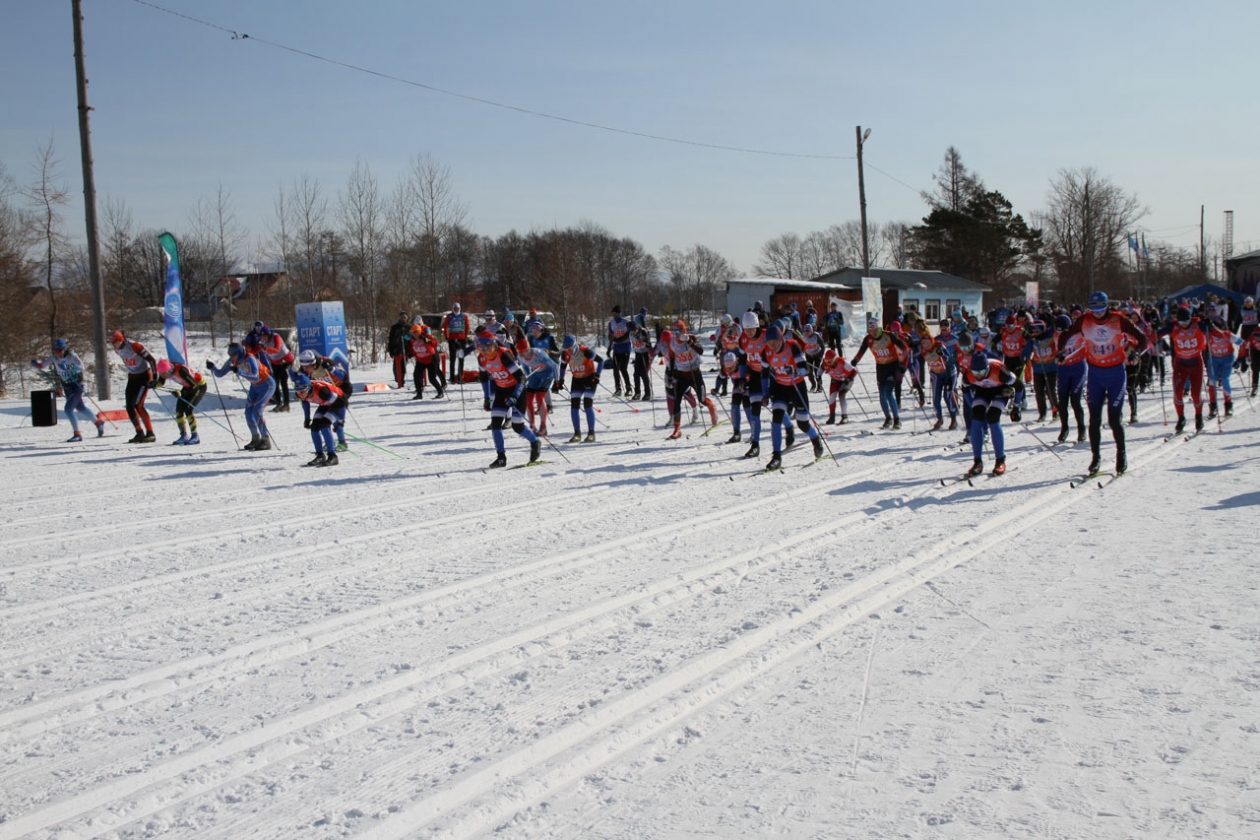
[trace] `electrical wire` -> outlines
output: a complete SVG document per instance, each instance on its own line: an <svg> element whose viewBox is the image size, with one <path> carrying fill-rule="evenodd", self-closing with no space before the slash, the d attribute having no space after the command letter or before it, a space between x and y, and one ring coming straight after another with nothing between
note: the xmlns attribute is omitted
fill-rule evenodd
<svg viewBox="0 0 1260 840"><path fill-rule="evenodd" d="M187 21L231 35L233 40L247 40L359 73L484 105L581 127L662 142L747 154L794 158L826 160L856 160L855 156L830 155L776 151L701 142L614 127L512 105L430 85L346 62L232 29L157 5L146 0L132 0L137 4Z"/></svg>

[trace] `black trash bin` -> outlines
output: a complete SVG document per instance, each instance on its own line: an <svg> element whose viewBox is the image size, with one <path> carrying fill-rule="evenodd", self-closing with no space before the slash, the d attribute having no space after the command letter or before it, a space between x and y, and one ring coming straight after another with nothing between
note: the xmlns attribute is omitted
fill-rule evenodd
<svg viewBox="0 0 1260 840"><path fill-rule="evenodd" d="M32 425L38 427L57 426L57 407L56 392L49 390L36 390L31 392L31 409Z"/></svg>

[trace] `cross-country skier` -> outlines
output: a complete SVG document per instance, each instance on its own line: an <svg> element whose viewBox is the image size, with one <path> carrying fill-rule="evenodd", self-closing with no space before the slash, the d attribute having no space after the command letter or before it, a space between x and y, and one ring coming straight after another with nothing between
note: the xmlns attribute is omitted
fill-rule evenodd
<svg viewBox="0 0 1260 840"><path fill-rule="evenodd" d="M651 401L652 397L651 368L651 339L649 331L643 326L636 323L632 334L631 345L633 356L633 370L634 388L632 400Z"/></svg>
<svg viewBox="0 0 1260 840"><path fill-rule="evenodd" d="M921 357L931 379L933 404L936 420L932 430L939 430L944 424L944 409L948 410L951 431L957 428L957 408L954 392L956 370L953 349L954 341L948 320L940 320L940 331L937 337L932 336L926 322L919 320L915 326L919 336Z"/></svg>
<svg viewBox="0 0 1260 840"><path fill-rule="evenodd" d="M104 434L104 421L87 409L83 401L84 389L82 380L84 369L81 359L70 349L66 340L59 338L54 340L51 345L52 354L43 362L32 360L31 365L38 369L50 371L60 386L65 399L64 411L72 427L72 435L67 442L81 442L82 438L78 424L78 416L82 415L96 426L98 438Z"/></svg>
<svg viewBox="0 0 1260 840"><path fill-rule="evenodd" d="M1058 366L1055 357L1058 351L1054 325L1040 320L1034 320L1029 327L1035 400L1038 411L1037 422L1045 422L1048 408L1051 413L1052 419L1056 419L1059 408L1057 397Z"/></svg>
<svg viewBox="0 0 1260 840"><path fill-rule="evenodd" d="M574 336L566 335L562 342L562 353L558 379L562 381L567 370L572 376L569 388L571 399L571 416L574 432L568 443L584 442L581 433L580 422L581 409L585 411L588 431L584 441L589 443L595 441L595 415L593 403L604 361L598 357L593 349L578 343Z"/></svg>
<svg viewBox="0 0 1260 840"><path fill-rule="evenodd" d="M731 403L730 413L733 429L733 433L726 443L738 443L742 442L741 425L741 418L746 416L751 426L751 413L749 407L747 366L740 352L732 350L725 353L721 359L722 373L728 383Z"/></svg>
<svg viewBox="0 0 1260 840"><path fill-rule="evenodd" d="M403 389L405 381L406 361L409 354L407 344L411 330L411 325L406 312L399 312L396 322L391 325L388 333L386 351L391 358L394 377L399 390Z"/></svg>
<svg viewBox="0 0 1260 840"><path fill-rule="evenodd" d="M1086 350L1084 339L1079 334L1068 339L1064 336L1072 324L1072 318L1066 314L1058 315L1055 322L1057 396L1061 429L1058 439L1059 444L1065 442L1069 435L1069 408L1076 421L1078 443L1086 438L1085 414L1082 405L1082 396L1087 373Z"/></svg>
<svg viewBox="0 0 1260 840"><path fill-rule="evenodd" d="M758 458L760 453L761 419L762 408L769 390L769 376L765 368L762 356L765 349L765 333L757 313L753 311L746 311L741 317L741 346L747 370L750 413L750 431L751 445L743 458Z"/></svg>
<svg viewBox="0 0 1260 840"><path fill-rule="evenodd" d="M969 367L964 372L964 387L971 390L970 436L974 460L968 476L979 475L984 469L982 454L986 428L992 441L995 459L993 475L1001 475L1007 470L1004 447L1004 434L1001 427L1002 416L1008 403L1014 394L1017 377L1004 363L980 353L976 353L971 356Z"/></svg>
<svg viewBox="0 0 1260 840"><path fill-rule="evenodd" d="M435 399L444 398L446 385L441 366L438 344L429 327L425 325L415 324L410 329L410 335L406 346L414 361L413 379L415 390L414 400L423 400L425 374L435 387Z"/></svg>
<svg viewBox="0 0 1260 840"><path fill-rule="evenodd" d="M156 440L152 427L151 418L144 405L149 386L156 380L156 359L138 342L132 342L119 330L115 330L110 337L111 343L127 369L128 375L125 396L125 404L128 415L137 433L127 443L151 443Z"/></svg>
<svg viewBox="0 0 1260 840"><path fill-rule="evenodd" d="M318 355L308 348L302 351L297 360L298 369L314 381L325 381L335 385L345 401L334 411L330 413L334 420L332 427L337 437L336 451L349 451L345 435L345 423L348 405L353 390L348 364L340 360ZM304 427L309 429L312 425L309 402L303 401Z"/></svg>
<svg viewBox="0 0 1260 840"><path fill-rule="evenodd" d="M274 331L264 323L258 322L255 326L258 337L258 347L265 356L277 384L273 400L275 404L273 412L289 412L290 400L289 375L294 359L282 336Z"/></svg>
<svg viewBox="0 0 1260 840"><path fill-rule="evenodd" d="M784 338L778 327L772 326L766 330L766 340L763 359L771 379L770 392L772 411L772 434L773 454L766 467L767 472L782 467L783 435L781 427L787 428L787 446L791 446L794 440L790 425L790 412L794 412L798 427L810 437L815 458L822 457L823 449L821 438L811 422L808 399L804 386L806 378L806 359L803 349L796 341Z"/></svg>
<svg viewBox="0 0 1260 840"><path fill-rule="evenodd" d="M624 394L629 396L632 390L629 372L629 362L632 349L632 338L633 324L621 316L621 309L618 305L612 307L611 316L606 326L615 386L614 396L622 397L624 384Z"/></svg>
<svg viewBox="0 0 1260 840"><path fill-rule="evenodd" d="M1105 406L1116 447L1116 475L1123 474L1127 468L1124 431L1121 414L1126 393L1124 362L1130 345L1140 354L1147 346L1146 336L1118 312L1109 312L1107 294L1095 291L1089 298L1087 312L1066 331L1066 337L1080 335L1084 337L1088 367L1087 402L1089 410L1089 434L1092 456L1088 471L1092 475L1098 471L1101 460L1100 451L1102 414Z"/></svg>
<svg viewBox="0 0 1260 840"><path fill-rule="evenodd" d="M675 429L668 439L677 439L681 437L681 402L687 393L694 393L697 403L703 403L709 410L712 426L717 424L716 408L713 402L706 394L702 373L703 351L698 338L688 333L685 322L679 319L674 322L667 366L672 368L675 379L674 390L674 400L672 416Z"/></svg>
<svg viewBox="0 0 1260 840"><path fill-rule="evenodd" d="M492 388L491 429L497 455L490 468L503 468L507 464L503 427L510 425L513 430L530 443L529 464L539 460L541 441L527 425L519 404L526 388L526 373L511 350L500 345L493 336L482 333L475 339L479 365L488 376Z"/></svg>
<svg viewBox="0 0 1260 840"><path fill-rule="evenodd" d="M829 383L827 397L829 408L829 415L826 425L836 424L836 410L838 401L840 409L839 425L848 423L847 404L847 395L858 373L857 369L851 365L845 357L833 349L827 349L824 354L820 373Z"/></svg>
<svg viewBox="0 0 1260 840"><path fill-rule="evenodd" d="M806 358L806 365L811 391L821 393L823 381L820 369L824 353L824 344L821 336L811 324L806 323L802 326L801 335L799 340Z"/></svg>
<svg viewBox="0 0 1260 840"><path fill-rule="evenodd" d="M468 316L461 311L461 305L457 302L452 304L451 311L443 317L441 328L448 347L449 380L462 385L464 361L468 348L468 338L471 332Z"/></svg>
<svg viewBox="0 0 1260 840"><path fill-rule="evenodd" d="M343 392L330 380L313 380L299 369L293 376L296 394L306 407L314 406L314 414L309 426L316 456L305 466L327 467L338 465L339 461L335 446L332 428L345 413L346 401Z"/></svg>
<svg viewBox="0 0 1260 840"><path fill-rule="evenodd" d="M1233 334L1228 328L1223 318L1216 316L1209 321L1208 338L1208 388L1210 404L1209 417L1216 417L1218 411L1217 407L1216 392L1219 387L1223 392L1223 410L1225 418L1233 414L1231 377L1235 359L1234 346L1242 344L1242 340Z"/></svg>
<svg viewBox="0 0 1260 840"><path fill-rule="evenodd" d="M875 357L876 365L876 376L880 405L884 415L883 429L900 429L901 425L895 392L902 369L901 364L901 354L908 353L908 347L902 338L884 330L875 318L868 320L868 330L851 362L855 368L869 349Z"/></svg>
<svg viewBox="0 0 1260 840"><path fill-rule="evenodd" d="M549 412L547 401L552 386L559 375L559 366L542 347L530 345L527 339L518 339L516 348L519 361L524 368L527 376L526 383L525 402L529 425L543 437L547 436L547 420ZM535 416L539 417L539 422L535 424Z"/></svg>
<svg viewBox="0 0 1260 840"><path fill-rule="evenodd" d="M1201 431L1204 424L1202 409L1202 387L1204 375L1204 354L1208 346L1207 327L1197 318L1192 316L1189 307L1181 306L1176 311L1173 320L1159 331L1160 335L1167 336L1173 352L1172 373L1173 401L1178 420L1174 430L1179 434L1184 430L1186 424L1184 404L1185 392L1189 390L1195 410L1195 431Z"/></svg>
<svg viewBox="0 0 1260 840"><path fill-rule="evenodd" d="M181 363L173 363L166 359L160 359L157 366L158 377L156 385L160 386L169 380L179 387L175 416L175 420L180 432L179 438L172 442L172 445L196 445L200 443L195 413L195 409L207 391L207 383L200 373Z"/></svg>
<svg viewBox="0 0 1260 840"><path fill-rule="evenodd" d="M246 397L245 418L251 433L251 441L242 448L248 451L264 451L272 448L265 417L265 408L275 388L275 381L266 365L255 356L250 355L242 344L232 343L228 349L228 361L219 369L212 360L207 360L207 368L219 379L230 372L238 375L250 384Z"/></svg>

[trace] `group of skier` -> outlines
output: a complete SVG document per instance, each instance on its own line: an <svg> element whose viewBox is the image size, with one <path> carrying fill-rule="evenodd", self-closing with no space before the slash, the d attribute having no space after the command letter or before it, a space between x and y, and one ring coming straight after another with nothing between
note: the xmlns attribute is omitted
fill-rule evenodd
<svg viewBox="0 0 1260 840"><path fill-rule="evenodd" d="M749 446L743 458L760 458L764 409L769 409L771 453L766 470L781 469L784 453L795 445L798 430L809 438L815 459L823 457L824 444L810 407L810 393L825 394L828 410L824 425L849 423L848 401L862 360L869 351L875 361L874 381L885 430L901 429L903 385L908 383L922 410L930 398L935 430L962 426L975 460L967 475L983 473L985 440L992 444L994 475L1006 471L1003 417L1019 422L1026 405L1025 382L1032 382L1039 422L1058 419L1060 444L1068 440L1074 418L1078 443L1088 437L1091 450L1090 475L1099 472L1104 417L1115 441L1115 474L1127 470L1123 409L1128 400L1130 422L1136 422L1138 396L1158 382L1162 390L1170 365L1177 434L1186 429L1186 402L1194 405L1195 431L1203 430L1205 402L1217 414L1216 391L1223 393L1223 417L1232 414L1231 372L1252 369L1252 395L1260 368L1260 333L1253 299L1244 302L1238 335L1212 306L1181 306L1162 319L1157 308L1110 301L1101 291L1091 296L1086 307L1036 307L990 313L986 323L959 310L932 327L911 311L885 323L872 319L851 360L845 358L841 342L822 337L812 305L804 319L789 305L773 320L759 305L735 318L725 314L712 338L718 376L710 393L704 379L705 349L682 318L654 331L648 327L646 308L629 320L614 306L606 326L607 356L569 334L559 342L532 309L523 327L506 311L500 321L491 310L476 329L456 303L442 321L451 381L464 385L464 359L475 354L480 386L496 450L492 469L507 464L505 430L509 427L529 444L529 464L538 463L557 395L568 385L573 444L595 442L595 402L600 388L625 403L653 399L653 367L659 364L672 441L681 437L685 402L695 423L703 407L710 428L719 425L717 396L730 396L731 443L743 443L746 422ZM245 417L251 438L243 449L260 452L273 448L264 411L288 411L291 379L316 451L310 466L332 466L347 447L345 426L352 390L348 359L322 357L307 349L295 357L278 334L259 321L241 342L231 344L222 366L207 359L205 370L219 379L233 373L247 387ZM144 396L152 388L174 393L179 446L199 444L196 409L207 392L208 379L184 363L155 358L143 345L115 330L109 339L127 371L126 409L135 431L130 444L156 441ZM438 340L430 328L401 314L389 337L403 340L402 352L414 361L414 399L422 399L426 382L440 400L449 388ZM75 441L82 440L77 418L87 418L104 434L104 421L83 406L83 364L60 338L48 359L35 363L62 387ZM612 367L615 391L600 383L605 367ZM401 388L403 367L393 369Z"/></svg>

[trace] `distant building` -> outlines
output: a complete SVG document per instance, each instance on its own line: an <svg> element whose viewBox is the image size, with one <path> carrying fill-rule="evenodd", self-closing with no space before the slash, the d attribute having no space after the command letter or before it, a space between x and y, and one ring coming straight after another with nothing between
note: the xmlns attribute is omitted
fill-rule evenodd
<svg viewBox="0 0 1260 840"><path fill-rule="evenodd" d="M1230 290L1246 296L1255 296L1257 288L1260 283L1260 250L1256 250L1225 259L1226 279L1226 285Z"/></svg>
<svg viewBox="0 0 1260 840"><path fill-rule="evenodd" d="M934 321L947 316L959 307L970 312L983 312L983 296L991 290L983 285L939 271L880 268L872 267L868 276L878 278L881 282L885 322L893 320L898 308L915 311L928 321ZM860 300L863 271L860 267L842 269L816 278L812 282L838 285L847 290L839 295L843 300Z"/></svg>

